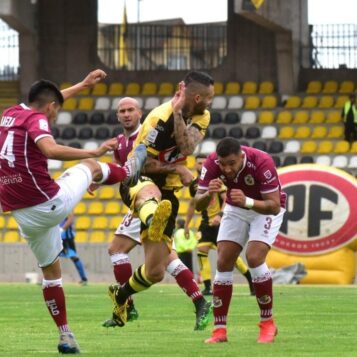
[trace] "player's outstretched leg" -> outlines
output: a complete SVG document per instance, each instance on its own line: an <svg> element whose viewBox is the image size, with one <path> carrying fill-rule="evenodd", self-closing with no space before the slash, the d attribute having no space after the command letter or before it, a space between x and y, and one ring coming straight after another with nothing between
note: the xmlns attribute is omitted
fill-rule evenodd
<svg viewBox="0 0 357 357"><path fill-rule="evenodd" d="M171 214L172 208L171 202L167 200L163 200L158 203L158 204L157 208L154 214L148 230L148 238L152 241L159 241L163 239L163 234L167 224L167 222Z"/></svg>
<svg viewBox="0 0 357 357"><path fill-rule="evenodd" d="M114 305L112 319L116 324L116 325L120 327L124 326L127 321L127 301L125 300L124 302L118 301L118 294L120 287L118 284L113 284L109 286L108 293L113 302Z"/></svg>
<svg viewBox="0 0 357 357"><path fill-rule="evenodd" d="M73 333L69 332L62 332L60 335L60 341L59 339L58 349L59 353L66 354L76 354L80 353L79 345L76 341L74 336Z"/></svg>
<svg viewBox="0 0 357 357"><path fill-rule="evenodd" d="M127 169L128 173L128 178L123 182L126 184L130 186L135 186L138 182L139 178L147 157L147 153L146 148L144 144L140 144L135 148L134 153L134 155L126 161L126 162L124 167Z"/></svg>
<svg viewBox="0 0 357 357"><path fill-rule="evenodd" d="M128 299L127 308L126 307L127 317L127 322L131 322L136 320L139 318L139 314L135 306L133 301ZM116 321L115 322L112 318L107 320L102 323L102 326L107 328L119 326Z"/></svg>
<svg viewBox="0 0 357 357"><path fill-rule="evenodd" d="M195 311L196 317L196 323L194 329L195 330L203 330L206 328L212 317L212 313L213 307L211 303L207 301L202 297L203 298L199 300L196 305L196 313Z"/></svg>

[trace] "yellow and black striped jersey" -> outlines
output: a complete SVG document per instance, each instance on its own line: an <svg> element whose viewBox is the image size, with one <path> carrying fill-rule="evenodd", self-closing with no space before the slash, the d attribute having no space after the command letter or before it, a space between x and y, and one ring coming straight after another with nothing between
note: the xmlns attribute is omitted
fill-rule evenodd
<svg viewBox="0 0 357 357"><path fill-rule="evenodd" d="M186 164L186 157L181 154L175 140L174 133L174 119L171 101L169 101L152 110L148 115L143 123L136 140L134 147L140 143L144 143L150 156L164 163L179 163ZM149 174L148 176L162 189L175 190L183 186L177 174ZM204 136L210 121L210 114L206 109L203 115L196 115L186 121L188 126L195 126L201 133Z"/></svg>

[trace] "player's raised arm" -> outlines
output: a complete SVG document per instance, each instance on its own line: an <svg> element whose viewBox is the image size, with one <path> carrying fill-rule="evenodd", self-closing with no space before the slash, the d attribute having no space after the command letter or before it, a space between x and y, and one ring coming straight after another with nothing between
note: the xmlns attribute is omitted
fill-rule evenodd
<svg viewBox="0 0 357 357"><path fill-rule="evenodd" d="M223 182L218 178L217 178L210 181L207 190L199 189L198 190L196 194L194 199L195 201L196 210L201 211L207 208L212 198L215 193L220 193L222 189Z"/></svg>
<svg viewBox="0 0 357 357"><path fill-rule="evenodd" d="M88 74L82 81L68 88L61 90L64 99L67 99L77 94L82 90L93 86L100 81L106 77L106 73L102 70L100 69L96 69Z"/></svg>

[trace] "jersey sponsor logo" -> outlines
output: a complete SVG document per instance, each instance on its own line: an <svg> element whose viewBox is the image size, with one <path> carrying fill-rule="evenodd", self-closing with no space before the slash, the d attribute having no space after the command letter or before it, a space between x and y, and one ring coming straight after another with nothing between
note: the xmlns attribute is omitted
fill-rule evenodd
<svg viewBox="0 0 357 357"><path fill-rule="evenodd" d="M151 129L148 134L147 136L147 140L149 143L153 143L155 142L158 135L158 131L155 129Z"/></svg>
<svg viewBox="0 0 357 357"><path fill-rule="evenodd" d="M40 129L45 131L49 131L49 128L47 120L43 119L40 119L39 122L39 127Z"/></svg>
<svg viewBox="0 0 357 357"><path fill-rule="evenodd" d="M245 176L244 179L245 184L249 186L253 186L255 183L255 181L252 175L250 174L249 174Z"/></svg>
<svg viewBox="0 0 357 357"><path fill-rule="evenodd" d="M8 176L1 176L0 179L0 185L4 185L13 184L21 183L23 181L20 173L16 174L15 174Z"/></svg>
<svg viewBox="0 0 357 357"><path fill-rule="evenodd" d="M305 164L279 169L279 176L283 189L287 194L287 208L280 231L274 243L275 248L288 253L306 255L323 253L336 250L348 244L357 237L357 202L356 198L357 188L357 182L355 178L340 170L331 167L327 169L323 166L311 164Z"/></svg>
<svg viewBox="0 0 357 357"><path fill-rule="evenodd" d="M272 176L272 174L270 170L268 170L263 173L263 174L268 181Z"/></svg>
<svg viewBox="0 0 357 357"><path fill-rule="evenodd" d="M55 299L51 299L53 300L46 300L46 303L50 311L53 316L59 315L60 312L59 312Z"/></svg>
<svg viewBox="0 0 357 357"><path fill-rule="evenodd" d="M207 169L204 167L202 167L200 178L202 180L203 180L207 172Z"/></svg>
<svg viewBox="0 0 357 357"><path fill-rule="evenodd" d="M175 163L180 161L184 161L186 158L186 156L184 156L180 153L179 148L175 146L161 151L158 156L159 160L159 161L167 163Z"/></svg>
<svg viewBox="0 0 357 357"><path fill-rule="evenodd" d="M5 127L9 127L13 126L14 122L15 122L15 118L10 116L4 116L1 118L0 125L0 126Z"/></svg>

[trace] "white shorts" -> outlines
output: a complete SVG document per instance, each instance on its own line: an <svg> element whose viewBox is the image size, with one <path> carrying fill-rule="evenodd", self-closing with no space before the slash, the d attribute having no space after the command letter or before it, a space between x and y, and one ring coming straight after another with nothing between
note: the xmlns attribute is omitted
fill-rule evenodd
<svg viewBox="0 0 357 357"><path fill-rule="evenodd" d="M59 224L73 209L81 199L92 181L92 174L88 167L82 164L78 164L64 172L55 182L61 187L57 194L50 200L38 205L13 211L12 213L19 226L21 234L27 241L30 247L37 259L40 267L45 267L53 263L63 249L60 231Z"/></svg>
<svg viewBox="0 0 357 357"><path fill-rule="evenodd" d="M226 204L224 210L224 214L221 221L217 241L232 241L238 243L243 248L248 241L261 241L271 246L274 242L281 226L285 209L281 208L280 212L277 216L271 215L266 215L260 214L252 210L248 210Z"/></svg>
<svg viewBox="0 0 357 357"><path fill-rule="evenodd" d="M141 244L140 232L141 230L141 222L139 218L132 215L134 214L129 210L125 216L124 216L122 221L119 226L115 232L115 235L123 235L133 240L139 244ZM172 242L172 249L176 251L175 243L173 239Z"/></svg>

